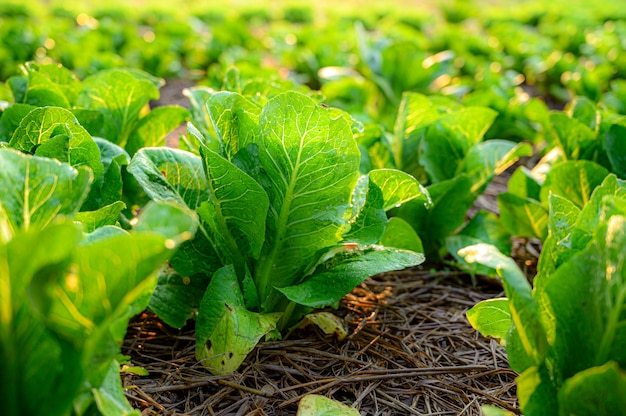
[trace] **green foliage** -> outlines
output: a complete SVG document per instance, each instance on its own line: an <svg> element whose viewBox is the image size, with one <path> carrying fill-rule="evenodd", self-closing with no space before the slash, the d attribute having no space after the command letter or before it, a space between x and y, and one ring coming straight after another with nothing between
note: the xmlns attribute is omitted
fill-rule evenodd
<svg viewBox="0 0 626 416"><path fill-rule="evenodd" d="M320 395L310 394L303 397L300 401L297 414L299 416L355 416L360 414L358 410L336 401Z"/></svg>
<svg viewBox="0 0 626 416"><path fill-rule="evenodd" d="M282 331L297 323L310 308L337 304L341 297L369 276L385 271L404 268L423 262L423 255L409 251L372 245L382 238L387 220L385 210L413 199L426 200L425 191L411 176L392 170L373 171L359 182L359 152L344 114L317 105L312 99L296 92L287 92L270 98L262 108L237 93L217 93L207 98L207 112L199 122L210 120L214 137L201 137L200 155L169 149L143 149L136 154L129 166L129 170L153 200L172 200L197 213L201 230L195 239L184 245L170 263L182 279L163 280L150 306L167 322L180 325L198 308L196 325L198 334L196 355L213 373L233 372L262 336L275 329ZM201 291L187 292L192 301L184 307L167 305L182 300L178 291L182 280Z"/></svg>
<svg viewBox="0 0 626 416"><path fill-rule="evenodd" d="M181 107L171 106L160 107L150 111L147 106L149 100L159 98L158 89L162 81L138 70L118 69L96 73L81 83L71 72L59 65L26 63L23 67L24 75L9 80L15 99L0 116L0 140L7 142L7 146L24 152L65 162L75 167L88 167L94 176L90 193L80 208L86 221L96 221L102 224L116 224L118 218L112 218L114 211L121 217L132 215L130 209L145 204L145 198L126 174L125 167L130 162L130 156L140 148L152 146L163 146L169 132L183 123L190 112ZM126 204L119 210L121 200ZM108 218L103 222L103 215Z"/></svg>
<svg viewBox="0 0 626 416"><path fill-rule="evenodd" d="M93 177L87 169L83 168L77 170L65 164L46 159L29 157L13 150L7 149L0 149L0 168L3 173L1 178L2 189L12 191L2 192L0 210L1 237L3 241L9 241L20 229L41 228L51 223L57 215L74 215L79 209Z"/></svg>
<svg viewBox="0 0 626 416"><path fill-rule="evenodd" d="M623 248L626 243L626 196L624 182L609 174L593 191L581 208L577 203L580 193L570 193L572 200L554 193L550 195L549 233L541 255L538 274L535 278L533 290L513 261L500 254L494 246L475 245L464 249L459 253L468 261L475 261L495 269L503 279L507 300L481 302L468 312L468 318L474 327L484 334L505 341L511 367L520 373L517 380L519 401L523 412L529 415L570 414L574 412L608 414L620 413L622 407L623 369L626 364L623 347L626 340L626 334L623 330L624 310L626 303L626 277L623 272L625 259ZM608 394L604 390L606 385L611 380Z"/></svg>
<svg viewBox="0 0 626 416"><path fill-rule="evenodd" d="M347 15L299 6L276 10L225 10L186 14L109 8L78 16L70 9L47 10L46 5L0 5L0 94L0 267L4 266L0 308L3 326L3 397L10 414L122 414L132 411L123 398L115 356L126 320L147 303L167 322L178 328L197 315L197 357L215 373L233 372L262 336L277 337L313 307L338 304L340 297L371 274L418 264L423 250L432 261L451 253L457 265L473 274L502 275L508 297L479 305L468 314L471 323L507 347L511 367L519 371L518 395L525 414L620 413L623 407L622 258L626 137L626 67L623 14L615 4L557 2L548 8L535 2L475 9L478 3L453 1L441 6L442 20L433 16L360 10ZM469 218L468 211L494 178L534 151L544 157L533 169L517 168L498 200L499 217L482 211ZM511 253L511 236L540 239L543 245L534 290L504 254ZM159 78L188 78L203 85L185 89L192 110L174 106L150 108L164 82ZM163 147L171 130L191 119L179 149ZM87 311L70 290L75 279L92 308ZM467 262L459 252L474 255L482 264ZM105 290L97 292L91 283L106 280ZM21 391L40 394L26 403ZM615 387L601 393L597 384ZM112 260L124 265L113 272ZM487 408L484 414L506 414ZM160 268L156 288L153 271Z"/></svg>
<svg viewBox="0 0 626 416"><path fill-rule="evenodd" d="M499 218L495 214L481 210L456 234L448 236L445 241L446 248L453 256L457 262L458 266L468 271L473 274L479 274L487 276L493 275L493 269L474 263L467 263L462 257L458 255L458 251L464 247L481 243L486 243L496 246L500 252L506 253L510 253L512 248L510 235L506 230Z"/></svg>
<svg viewBox="0 0 626 416"><path fill-rule="evenodd" d="M392 134L372 139L363 134L360 139L363 147L367 147L368 165L379 167L392 167L403 170L429 184L426 188L431 200L414 200L398 209L392 211L392 215L400 217L414 228L422 241L428 257L439 258L446 239L464 225L467 211L485 190L494 177L502 173L521 157L530 155L533 149L527 144L518 144L504 140L483 140L497 115L492 109L481 107L466 107L454 101L439 101L434 98L415 93L405 93L400 104Z"/></svg>
<svg viewBox="0 0 626 416"><path fill-rule="evenodd" d="M113 226L106 234L96 232L87 237L81 232L79 223L70 221L86 197L92 177L85 167L76 168L47 158L24 155L10 149L0 149L0 165L4 173L0 181L0 189L18 192L0 192L0 377L3 387L0 395L6 415L30 414L34 415L101 414L105 415L136 414L126 401L122 390L117 358L130 318L145 308L156 284L156 271L181 241L191 238L196 226L189 215L174 206L153 204L146 207L134 232L129 233ZM104 221L107 214L103 213L101 218L90 219L85 230L90 231Z"/></svg>
<svg viewBox="0 0 626 416"><path fill-rule="evenodd" d="M9 143L10 147L29 153L51 158L68 163L75 167L83 165L89 167L96 179L103 175L103 168L98 147L89 133L80 125L78 121L70 111L59 107L38 107L29 112L20 122L19 127L14 131Z"/></svg>
<svg viewBox="0 0 626 416"><path fill-rule="evenodd" d="M11 146L31 152L46 141L53 139L57 141L69 140L69 148L75 152L88 153L94 159L94 147L90 136L103 138L126 149L131 155L141 147L164 145L166 135L185 121L189 113L183 107L165 106L149 111L146 107L150 100L159 99L159 88L163 85L163 81L137 69L113 69L96 73L81 81L70 71L58 64L37 64L30 62L22 67L24 75L12 77L8 82L15 101L8 107L9 115L5 121L5 113L0 119L2 141L11 141ZM97 166L92 165L96 179L101 173ZM56 138L60 135L67 135L69 139ZM35 107L39 107L37 112L30 113Z"/></svg>
<svg viewBox="0 0 626 416"><path fill-rule="evenodd" d="M505 346L508 333L511 327L512 317L508 298L496 298L484 301L476 305L471 309L467 311L467 319L474 328L479 328L482 335L496 340L500 345Z"/></svg>

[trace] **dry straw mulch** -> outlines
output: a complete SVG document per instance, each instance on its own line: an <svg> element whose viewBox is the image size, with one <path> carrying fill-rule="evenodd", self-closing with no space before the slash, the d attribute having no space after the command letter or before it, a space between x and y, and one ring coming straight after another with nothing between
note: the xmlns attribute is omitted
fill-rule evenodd
<svg viewBox="0 0 626 416"><path fill-rule="evenodd" d="M382 275L368 280L345 298L336 314L343 318L352 334L341 342L310 327L299 331L284 341L260 343L237 373L227 376L213 376L194 359L194 327L175 330L163 324L153 315L146 313L131 323L123 351L132 357L132 364L144 367L151 375L142 377L131 374L123 375L130 403L147 415L295 415L299 399L310 393L322 394L353 406L363 415L479 415L480 405L489 403L518 413L514 379L516 374L508 368L505 351L494 342L483 338L466 322L465 311L479 301L500 295L498 287L471 287L466 275L455 272L438 272L416 269Z"/></svg>

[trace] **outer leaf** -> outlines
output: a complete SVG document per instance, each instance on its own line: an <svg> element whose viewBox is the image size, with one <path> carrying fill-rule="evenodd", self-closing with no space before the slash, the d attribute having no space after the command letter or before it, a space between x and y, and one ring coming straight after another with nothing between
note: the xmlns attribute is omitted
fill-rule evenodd
<svg viewBox="0 0 626 416"><path fill-rule="evenodd" d="M290 300L302 305L313 307L321 307L335 304L346 294L369 277L384 272L403 269L417 265L424 261L424 255L409 251L379 247L375 247L361 252L357 251L353 253L349 251L342 255L337 255L326 263L302 284L277 289Z"/></svg>
<svg viewBox="0 0 626 416"><path fill-rule="evenodd" d="M24 103L41 107L42 106L54 106L66 108L70 108L70 104L62 89L54 82L50 78L43 74L38 72L30 72L28 75L28 87L24 99Z"/></svg>
<svg viewBox="0 0 626 416"><path fill-rule="evenodd" d="M359 416L360 414L358 410L343 404L342 403L328 398L324 396L312 394L308 394L301 398L296 416Z"/></svg>
<svg viewBox="0 0 626 416"><path fill-rule="evenodd" d="M52 277L46 273L36 274L32 285L30 298L39 314L44 318L46 326L60 335L59 343L63 352L67 349L66 344L77 347L82 354L66 359L69 368L75 363L89 369L86 380L81 381L86 386L91 386L100 410L109 414L117 414L122 410L131 410L125 400L119 384L119 366L114 361L126 331L129 318L145 309L156 282L153 273L177 245L173 240L153 233L130 234L123 232L108 235L74 247L71 258L63 263L63 270ZM168 215L170 229L178 224L177 234L189 234L189 230L183 229L192 222L179 210L178 214L172 211L172 207L152 207L146 208L145 217L139 220L143 227L152 222L152 230L158 229L162 222L156 210L165 210ZM80 404L84 409L90 403L81 397ZM118 391L110 385L117 376Z"/></svg>
<svg viewBox="0 0 626 416"><path fill-rule="evenodd" d="M200 206L202 202L209 200L209 190L202 164L202 159L194 154L180 150L165 148L146 148L140 150L133 158L127 169L136 178L150 198L156 201L174 201L193 210Z"/></svg>
<svg viewBox="0 0 626 416"><path fill-rule="evenodd" d="M263 139L258 143L260 164L267 173L267 180L263 184L270 199L270 207L267 222L266 243L254 275L261 299L266 299L272 288L290 285L319 260L320 251L336 245L345 231L349 214L351 194L358 178L359 152L348 124L343 118L332 119L329 112L304 95L292 91L272 98L263 109L260 120Z"/></svg>
<svg viewBox="0 0 626 416"><path fill-rule="evenodd" d="M477 144L470 149L465 157L462 171L468 174L471 178L473 182L472 191L481 194L494 177L502 173L514 163L522 156L530 156L532 153L532 147L526 143L516 143L503 140L489 140L489 141Z"/></svg>
<svg viewBox="0 0 626 416"><path fill-rule="evenodd" d="M2 115L0 118L0 143L9 142L15 130L18 128L21 121L29 112L36 108L35 106L24 104L14 103L2 111Z"/></svg>
<svg viewBox="0 0 626 416"><path fill-rule="evenodd" d="M220 154L229 160L241 149L247 147L248 144L256 142L260 134L259 127L259 118L261 111L261 107L239 94L228 92L219 92L210 96L206 103L212 124L220 143Z"/></svg>
<svg viewBox="0 0 626 416"><path fill-rule="evenodd" d="M261 186L249 176L227 160L208 148L204 148L201 153L210 191L210 202L202 206L199 213L211 228L221 247L229 253L237 268L245 266L244 258L259 258L265 235L265 220L269 206L269 201L267 195Z"/></svg>
<svg viewBox="0 0 626 416"><path fill-rule="evenodd" d="M470 148L479 142L493 122L497 114L494 110L480 107L467 107L455 112L444 116L430 126L420 148L420 162L426 169L431 179L434 183L454 178L457 172L457 166L462 162Z"/></svg>
<svg viewBox="0 0 626 416"><path fill-rule="evenodd" d="M538 305L532 295L531 287L526 278L512 259L502 254L493 246L482 244L467 247L458 253L469 263L476 262L495 269L503 281L506 294L510 301L510 309L513 321L515 324L525 351L535 364L542 362L547 350L547 337L540 318Z"/></svg>
<svg viewBox="0 0 626 416"><path fill-rule="evenodd" d="M49 305L46 312L49 323L60 332L73 339L82 339L86 335L96 334L103 328L98 325L106 324L110 325L118 320L127 321L134 314L145 308L156 283L154 273L177 246L177 242L190 237L193 224L188 215L178 208L166 205L146 207L145 213L139 220L138 227L141 231L148 229L165 233L162 235L152 232L113 234L96 240L89 244L79 246L74 253L70 272L55 286L54 295L59 300ZM100 337L116 336L123 337L126 327L116 327L116 332L104 325L105 330ZM164 228L164 217L170 221ZM94 354L98 349L97 345L92 345ZM99 339L89 339L95 343Z"/></svg>
<svg viewBox="0 0 626 416"><path fill-rule="evenodd" d="M513 416L516 414L515 413L502 409L492 406L487 405L483 405L482 407L481 405L481 415L484 416Z"/></svg>
<svg viewBox="0 0 626 416"><path fill-rule="evenodd" d="M129 319L143 310L147 305L156 283L154 272L171 253L170 245L163 236L141 234L133 235L115 235L81 247L77 251L71 268L82 278L78 282L70 275L56 287L53 292L58 301L52 304L46 315L49 320L49 324L62 334L76 342L78 338L85 340L83 365L89 365L89 385L96 387L101 386L105 379L110 363L119 353L119 346L126 332Z"/></svg>
<svg viewBox="0 0 626 416"><path fill-rule="evenodd" d="M139 118L141 109L151 100L159 99L159 92L154 80L146 74L135 71L120 69L114 69L106 71L102 71L85 79L83 83L83 90L77 100L77 106L100 111L104 116L105 124L105 138L119 145L124 147Z"/></svg>
<svg viewBox="0 0 626 416"><path fill-rule="evenodd" d="M216 252L216 247L213 241L209 240L201 226L199 231L193 240L183 243L178 251L170 260L170 265L179 273L185 277L197 277L204 281L219 268L225 264L221 258L221 253ZM202 286L197 287L206 288L206 283Z"/></svg>
<svg viewBox="0 0 626 416"><path fill-rule="evenodd" d="M566 381L559 392L559 415L587 415L608 416L622 414L626 408L626 375L614 361L598 367L593 367L578 373Z"/></svg>
<svg viewBox="0 0 626 416"><path fill-rule="evenodd" d="M81 242L82 245L88 245L96 241L109 238L112 236L121 235L125 235L129 233L117 226L109 225L104 225L85 235L85 238Z"/></svg>
<svg viewBox="0 0 626 416"><path fill-rule="evenodd" d="M80 247L75 253L72 272L56 287L54 293L59 301L51 305L46 314L52 327L71 339L79 340L92 335L102 325L113 316L126 317L126 320L146 306L157 280L150 276L171 254L165 243L166 238L156 235L124 235L120 234L96 241L91 244ZM94 353L103 348L97 348L94 344ZM117 336L123 337L125 330Z"/></svg>
<svg viewBox="0 0 626 416"><path fill-rule="evenodd" d="M38 155L56 158L77 168L84 165L91 169L96 179L103 174L103 168L98 147L91 136L78 122L70 111L59 107L43 107L32 110L22 121L14 133L9 146L28 153L37 153ZM65 152L59 147L66 146Z"/></svg>
<svg viewBox="0 0 626 416"><path fill-rule="evenodd" d="M12 76L7 81L7 85L10 89L16 103L23 103L24 99L28 85L28 81L27 77L23 76Z"/></svg>
<svg viewBox="0 0 626 416"><path fill-rule="evenodd" d="M68 413L83 376L78 352L71 346L60 343L57 337L45 328L31 300L37 295L36 290L31 292L29 288L39 289L45 292L48 281L53 281L60 276L71 253L77 245L81 235L79 228L70 223L52 225L42 230L30 230L17 234L9 243L0 242L0 383L3 387L0 392L4 412L7 416L32 415L60 415ZM31 286L35 278L38 285Z"/></svg>
<svg viewBox="0 0 626 416"><path fill-rule="evenodd" d="M163 106L152 109L145 117L140 119L128 138L128 142L125 147L128 152L132 157L140 148L147 147L157 147L166 145L166 136L177 127L183 124L189 115L189 111L183 107L177 106Z"/></svg>
<svg viewBox="0 0 626 416"><path fill-rule="evenodd" d="M196 323L196 358L215 375L231 373L236 370L262 337L276 327L280 314L258 314L246 310L244 300L239 287L238 279L232 266L225 266L214 274L202 300Z"/></svg>
<svg viewBox="0 0 626 416"><path fill-rule="evenodd" d="M393 169L376 169L368 173L370 180L378 186L382 191L384 203L383 210L388 211L394 207L397 208L409 201L416 199L420 202L427 204L431 203L428 191L412 176L404 172Z"/></svg>
<svg viewBox="0 0 626 416"><path fill-rule="evenodd" d="M158 279L158 283L150 299L149 308L153 311L166 323L170 326L176 328L182 328L187 322L187 321L195 316L203 294L208 284L208 278L204 279L191 279L178 273L169 266L162 266Z"/></svg>
<svg viewBox="0 0 626 416"><path fill-rule="evenodd" d="M622 366L626 365L626 339L624 307L626 303L626 254L623 249L626 242L626 222L623 216L614 216L605 225L600 228L589 246L560 267L538 290L537 294L545 305L552 320L546 321L550 326L547 331L554 338L552 342L555 356L555 366L564 380L585 369L605 363L609 360L615 360Z"/></svg>
<svg viewBox="0 0 626 416"><path fill-rule="evenodd" d="M49 64L37 64L33 62L27 62L25 67L30 77L35 74L45 77L53 85L60 90L65 101L70 105L74 104L82 87L81 83L76 76L69 70L58 64L53 63ZM29 89L27 92L27 101L34 99L32 77L29 81ZM50 102L44 100L39 104L35 104L40 106L47 105L55 105Z"/></svg>
<svg viewBox="0 0 626 416"><path fill-rule="evenodd" d="M528 198L523 198L508 192L498 195L498 205L502 222L508 231L513 235L521 237L536 237L544 241L547 235L548 212L539 202Z"/></svg>
<svg viewBox="0 0 626 416"><path fill-rule="evenodd" d="M48 225L56 215L72 215L77 212L86 196L88 187L92 177L90 172L85 169L77 170L67 165L51 159L28 156L13 150L5 149L0 149L0 188L13 192L0 192L0 222L3 231L0 236L5 238L16 233L20 229L28 229L32 227L42 227Z"/></svg>
<svg viewBox="0 0 626 416"><path fill-rule="evenodd" d="M380 244L386 247L391 247L400 249L409 250L419 253L424 253L423 243L416 232L406 221L399 217L392 217L388 222L382 237L380 239Z"/></svg>
<svg viewBox="0 0 626 416"><path fill-rule="evenodd" d="M197 228L197 219L195 215L182 207L174 204L162 202L150 202L143 208L135 226L134 231L138 232L143 231L157 233L166 238L165 244L171 248L178 245L183 242L191 239L195 233Z"/></svg>
<svg viewBox="0 0 626 416"><path fill-rule="evenodd" d="M602 183L603 179L608 175L608 171L603 167L593 162L584 160L580 161L568 161L554 165L547 175L541 190L541 202L547 202L550 192L568 199L581 208L588 202L593 190Z"/></svg>
<svg viewBox="0 0 626 416"><path fill-rule="evenodd" d="M306 315L298 326L298 328L303 328L311 324L316 326L328 335L335 335L338 341L344 340L348 335L348 333L345 320L330 312L321 311L323 312L310 313Z"/></svg>
<svg viewBox="0 0 626 416"><path fill-rule="evenodd" d="M81 212L76 214L75 219L83 224L84 230L86 233L90 233L100 227L107 225L116 225L117 222L122 211L126 206L122 201L118 201L110 205L105 206L95 211Z"/></svg>
<svg viewBox="0 0 626 416"><path fill-rule="evenodd" d="M534 359L526 353L525 348L522 342L520 334L516 327L514 321L506 340L506 350L509 367L520 374L532 367L534 367Z"/></svg>
<svg viewBox="0 0 626 416"><path fill-rule="evenodd" d="M377 243L383 235L387 221L387 216L383 207L384 204L383 193L377 185L366 176L361 176L353 195L353 210L356 214L356 217L352 219L350 231L344 237L344 241L365 245Z"/></svg>
<svg viewBox="0 0 626 416"><path fill-rule="evenodd" d="M55 224L40 232L34 230L16 235L15 239L2 245L2 257L0 257L0 266L2 281L0 288L0 299L2 304L0 308L3 330L11 331L12 314L19 310L24 301L27 289L35 273L46 265L59 265L70 255L71 251L78 243L81 230L72 224L59 225ZM26 255L34 257L28 261L24 260ZM66 245L61 242L66 239Z"/></svg>
<svg viewBox="0 0 626 416"><path fill-rule="evenodd" d="M92 389L98 410L103 416L124 416L128 415L139 416L142 414L137 410L134 410L129 404L124 395L124 391L121 382L119 364L116 360L112 360L107 372L107 374L101 386Z"/></svg>
<svg viewBox="0 0 626 416"><path fill-rule="evenodd" d="M509 305L509 300L506 298L497 298L483 301L479 303L466 312L466 316L472 327L479 331L483 336L495 339L501 346L506 346L507 335L513 322Z"/></svg>
<svg viewBox="0 0 626 416"><path fill-rule="evenodd" d="M557 390L551 379L547 369L543 366L539 367L534 366L529 368L525 371L516 379L517 389L517 393L523 414L543 416L552 416L558 413L557 394Z"/></svg>
<svg viewBox="0 0 626 416"><path fill-rule="evenodd" d="M604 141L604 148L608 156L611 166L613 172L623 179L626 179L626 126L618 124L614 124L610 128L608 132L606 133Z"/></svg>
<svg viewBox="0 0 626 416"><path fill-rule="evenodd" d="M402 98L394 126L394 133L391 144L395 165L398 169L407 170L408 165L412 164L417 160L416 156L418 152L419 145L425 132L425 127L439 118L439 111L435 108L427 97L421 94L410 92L404 92Z"/></svg>

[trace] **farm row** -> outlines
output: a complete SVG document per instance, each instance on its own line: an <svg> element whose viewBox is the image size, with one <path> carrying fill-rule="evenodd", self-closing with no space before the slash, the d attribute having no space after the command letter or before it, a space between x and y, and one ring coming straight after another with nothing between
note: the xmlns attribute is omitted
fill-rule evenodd
<svg viewBox="0 0 626 416"><path fill-rule="evenodd" d="M315 16L307 7L286 8L279 17L261 9L236 14L217 12L175 17L154 12L129 16L114 10L78 14L59 8L35 16L22 6L4 7L0 20L0 74L6 81L0 88L0 332L1 397L10 414L136 414L125 399L120 378L120 346L130 319L147 307L171 327L180 328L193 319L196 326L196 357L213 375L234 372L261 339L280 339L302 320L329 320L318 308L338 305L342 297L370 276L427 262L435 267L445 260L470 273L501 277L507 297L479 303L467 315L475 329L505 345L511 368L520 374L516 387L523 414L621 414L626 390L626 309L626 117L626 22L595 6L567 19L539 9L483 13L456 4L437 14ZM513 237L538 238L543 248L532 284L511 258ZM150 107L164 85L162 77L190 78L198 84L185 90L190 109L172 105ZM497 175L509 170L508 191L497 196L499 215L485 211L467 214ZM187 127L174 146L165 139L183 123ZM518 163L532 156L533 166Z"/></svg>

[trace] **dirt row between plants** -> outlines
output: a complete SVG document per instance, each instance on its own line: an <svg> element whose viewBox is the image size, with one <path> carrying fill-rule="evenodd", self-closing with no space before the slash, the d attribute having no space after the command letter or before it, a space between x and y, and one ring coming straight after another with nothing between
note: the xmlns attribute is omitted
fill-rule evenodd
<svg viewBox="0 0 626 416"><path fill-rule="evenodd" d="M132 364L147 369L149 376L123 375L130 403L147 415L291 415L296 413L298 400L305 394L319 393L353 405L364 415L444 415L479 414L480 404L491 404L517 412L514 378L516 374L508 368L505 351L494 342L483 338L466 323L465 311L479 301L501 295L498 288L491 286L471 287L465 274L452 271L435 272L418 269L381 275L369 280L344 298L336 314L343 318L350 331L349 337L341 342L310 327L300 330L283 342L262 342L237 372L227 376L213 376L198 363L194 356L194 327L175 330L164 325L153 315L146 313L132 322L122 351L131 356Z"/></svg>

